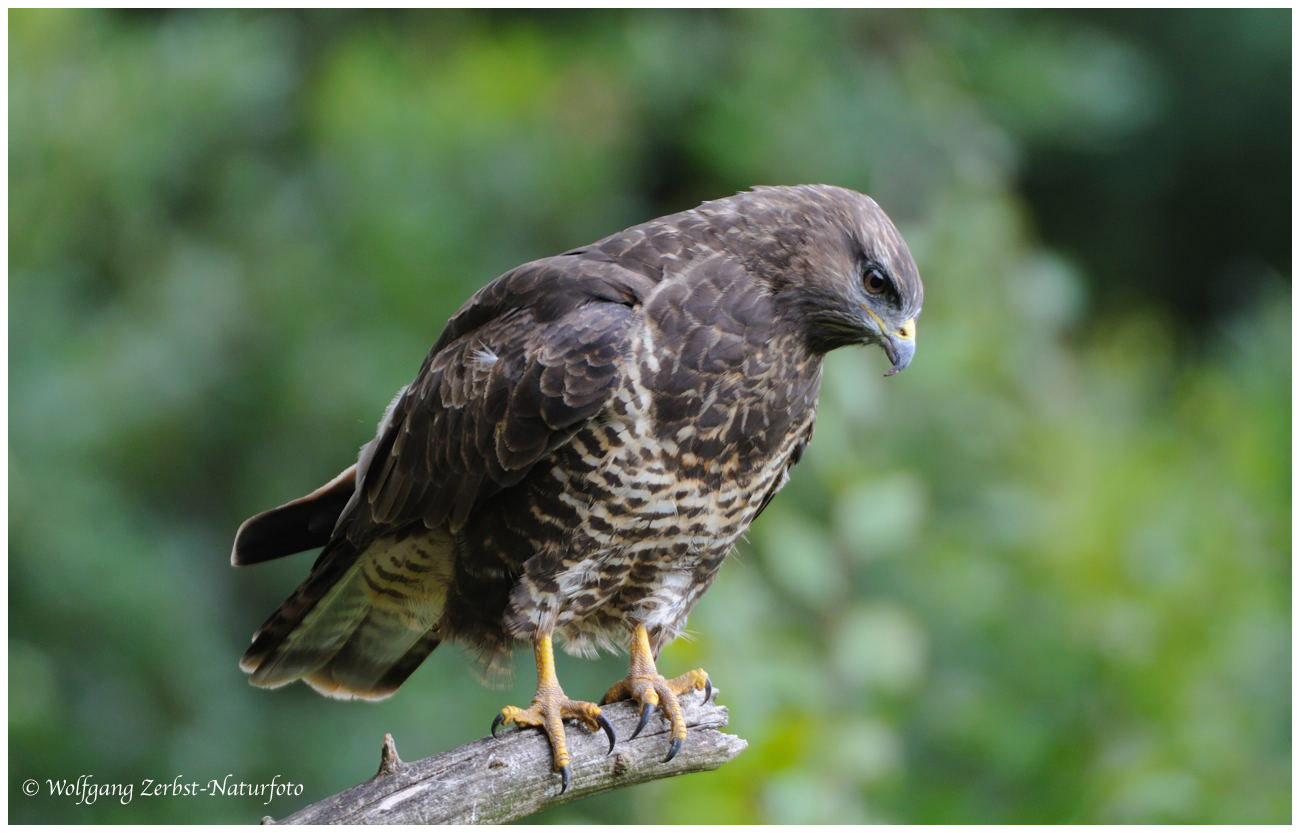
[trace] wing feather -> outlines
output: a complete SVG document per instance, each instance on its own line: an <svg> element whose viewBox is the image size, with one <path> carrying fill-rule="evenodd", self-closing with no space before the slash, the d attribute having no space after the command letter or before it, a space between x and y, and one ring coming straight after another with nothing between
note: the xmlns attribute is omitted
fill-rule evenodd
<svg viewBox="0 0 1300 833"><path fill-rule="evenodd" d="M525 478L530 470L603 409L619 383L638 304L654 283L606 260L583 258L580 253L533 262L506 274L482 289L453 317L411 383L390 403L374 439L362 448L356 466L326 487L332 511L346 500L329 540L307 580L258 632L242 663L258 685L278 685L300 676L333 696L385 697L438 643L437 623L449 591L455 534L483 501ZM427 539L420 528L448 542L444 553L432 559L419 606L395 614L365 573L399 541ZM265 546L268 558L288 544Z"/></svg>
<svg viewBox="0 0 1300 833"><path fill-rule="evenodd" d="M583 423L600 412L620 382L637 305L653 283L610 262L587 259L579 254L546 259L516 269L481 290L455 315L371 445L373 453L365 472L359 472L359 499L341 529L350 540L361 545L378 534L419 524L431 529L447 524L457 530L484 500L523 479L533 466L567 441Z"/></svg>

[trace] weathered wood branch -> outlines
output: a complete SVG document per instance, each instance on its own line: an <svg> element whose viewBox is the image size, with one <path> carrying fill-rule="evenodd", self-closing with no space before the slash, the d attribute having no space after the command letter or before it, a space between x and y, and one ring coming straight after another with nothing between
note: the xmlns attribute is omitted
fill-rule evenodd
<svg viewBox="0 0 1300 833"><path fill-rule="evenodd" d="M560 777L551 770L551 751L545 736L537 729L509 731L499 738L483 738L447 752L413 762L401 762L390 735L385 737L379 772L368 781L309 806L277 822L267 817L262 822L285 824L359 823L364 824L507 823L543 810L595 794L656 779L717 768L745 750L747 741L719 731L727 722L727 710L714 702L701 703L698 695L688 694L681 699L690 734L672 762L662 761L669 747L668 724L658 712L638 738L630 739L638 721L638 708L628 701L603 707L619 739L611 754L603 732L591 734L575 724L566 724L573 780L567 792L560 794Z"/></svg>

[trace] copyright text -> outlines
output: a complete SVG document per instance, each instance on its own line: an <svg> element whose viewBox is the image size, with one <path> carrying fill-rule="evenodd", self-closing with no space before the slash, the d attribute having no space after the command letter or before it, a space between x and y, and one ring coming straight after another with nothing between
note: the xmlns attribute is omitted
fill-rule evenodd
<svg viewBox="0 0 1300 833"><path fill-rule="evenodd" d="M116 783L96 782L93 776L83 774L74 780L63 779L25 780L21 788L25 796L48 795L72 800L76 804L92 804L101 799L115 800L125 806L137 798L204 796L217 798L247 796L264 797L263 805L269 804L275 797L300 796L304 788L302 784L284 780L277 774L269 782L251 783L240 781L231 773L224 777L201 782L179 775L168 781L147 778L137 782Z"/></svg>

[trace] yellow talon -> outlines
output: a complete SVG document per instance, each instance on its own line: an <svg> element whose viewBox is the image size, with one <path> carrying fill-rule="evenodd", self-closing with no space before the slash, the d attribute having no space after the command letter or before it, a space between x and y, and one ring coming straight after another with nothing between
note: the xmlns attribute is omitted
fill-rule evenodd
<svg viewBox="0 0 1300 833"><path fill-rule="evenodd" d="M670 725L672 742L667 760L671 760L687 735L687 727L678 697L692 690L705 690L705 701L711 696L712 687L707 673L702 669L695 669L671 680L664 678L656 668L647 630L644 625L636 625L630 649L631 657L627 676L613 685L602 699L602 704L623 700L635 700L642 705L640 722L631 737L636 738L647 724L652 710L662 705L664 714Z"/></svg>
<svg viewBox="0 0 1300 833"><path fill-rule="evenodd" d="M531 705L526 709L508 705L502 708L493 722L491 731L494 737L498 728L505 724L541 728L547 736L552 748L554 769L562 775L562 792L568 787L570 775L569 766L570 759L563 723L567 719L577 719L591 731L604 730L609 740L609 747L611 752L616 739L612 726L596 704L584 701L569 700L560 686L555 671L550 635L537 638L535 646L538 674L538 686Z"/></svg>

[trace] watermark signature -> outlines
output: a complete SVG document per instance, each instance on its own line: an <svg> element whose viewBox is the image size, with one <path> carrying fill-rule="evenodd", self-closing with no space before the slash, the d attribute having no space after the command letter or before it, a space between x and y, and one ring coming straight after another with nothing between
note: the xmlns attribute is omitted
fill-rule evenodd
<svg viewBox="0 0 1300 833"><path fill-rule="evenodd" d="M139 782L99 783L90 775L82 775L74 780L62 779L26 779L21 786L22 794L31 797L43 794L71 800L76 804L93 804L100 799L115 799L122 805L128 805L136 798L203 796L214 797L265 796L264 806L277 797L300 796L305 788L302 784L284 780L277 774L269 782L251 783L238 780L232 773L222 778L201 782L178 775L170 781L162 781L146 778Z"/></svg>

